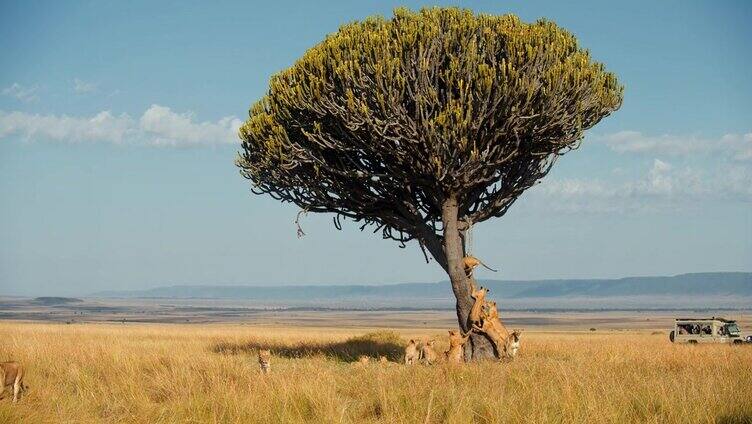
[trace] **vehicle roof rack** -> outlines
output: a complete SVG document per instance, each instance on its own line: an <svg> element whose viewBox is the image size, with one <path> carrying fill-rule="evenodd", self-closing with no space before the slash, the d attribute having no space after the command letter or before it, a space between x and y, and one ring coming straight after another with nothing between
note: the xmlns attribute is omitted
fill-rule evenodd
<svg viewBox="0 0 752 424"><path fill-rule="evenodd" d="M676 318L675 321L712 321L714 320L723 322L728 323L732 323L736 321L732 320L729 320L724 318L716 317L712 317L710 318Z"/></svg>

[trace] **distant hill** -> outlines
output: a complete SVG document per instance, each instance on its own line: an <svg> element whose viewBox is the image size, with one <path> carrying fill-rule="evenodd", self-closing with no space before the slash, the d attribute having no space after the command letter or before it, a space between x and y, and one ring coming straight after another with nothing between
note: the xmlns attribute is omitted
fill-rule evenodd
<svg viewBox="0 0 752 424"><path fill-rule="evenodd" d="M35 303L48 306L55 305L64 305L72 303L79 303L84 301L82 299L65 297L37 297L33 299L34 304Z"/></svg>
<svg viewBox="0 0 752 424"><path fill-rule="evenodd" d="M752 296L752 273L736 272L717 273L700 273L684 274L668 277L630 277L614 279L554 280L530 281L494 281L489 284L499 285L509 295L515 297L551 297L574 296L589 296L593 297L666 295L685 296Z"/></svg>
<svg viewBox="0 0 752 424"><path fill-rule="evenodd" d="M525 307L563 305L570 307L632 307L636 305L649 305L653 307L719 306L740 307L750 306L752 299L752 273L738 272L684 274L668 277L631 277L616 279L572 279L517 281L495 280L480 280L480 284L490 288L493 297L502 301L509 307ZM281 306L366 307L370 305L380 307L450 307L455 303L448 280L436 283L412 283L377 285L230 286L188 285L167 286L144 290L104 291L92 294L93 297L114 298L218 299L245 300L268 306Z"/></svg>

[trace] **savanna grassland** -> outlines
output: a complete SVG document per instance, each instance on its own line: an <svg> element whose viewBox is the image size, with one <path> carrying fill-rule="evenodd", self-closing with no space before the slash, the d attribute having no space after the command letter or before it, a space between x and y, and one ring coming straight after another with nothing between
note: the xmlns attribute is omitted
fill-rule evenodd
<svg viewBox="0 0 752 424"><path fill-rule="evenodd" d="M75 324L0 322L0 360L18 360L27 366L28 394L15 406L6 398L0 402L0 423L125 423L344 422L432 423L561 422L654 422L658 423L713 422L721 423L752 422L752 347L719 345L671 345L664 332L625 332L525 331L520 355L512 362L407 367L398 363L401 346L411 337L435 337L440 350L446 349L446 331L435 329L386 331L369 329L265 327L230 324ZM255 353L259 346L271 347L273 355L271 375L261 375ZM352 362L360 355L387 356L391 362L360 364Z"/></svg>

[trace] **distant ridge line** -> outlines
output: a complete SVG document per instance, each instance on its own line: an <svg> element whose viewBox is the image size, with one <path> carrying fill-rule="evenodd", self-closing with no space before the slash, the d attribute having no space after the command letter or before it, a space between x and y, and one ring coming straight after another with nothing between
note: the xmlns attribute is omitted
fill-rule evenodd
<svg viewBox="0 0 752 424"><path fill-rule="evenodd" d="M480 284L487 286L498 296L503 299L542 298L580 298L654 296L699 297L703 296L742 297L752 297L752 272L704 272L680 274L671 276L625 277L614 279L554 279L532 280L501 280L479 279ZM248 299L260 301L310 300L321 299L329 300L362 298L366 300L372 298L383 300L404 298L410 296L428 300L452 299L451 287L445 280L431 283L397 283L378 285L353 284L349 285L289 285L263 286L241 285L172 285L140 290L110 290L93 293L89 297L112 298L135 298L220 299Z"/></svg>

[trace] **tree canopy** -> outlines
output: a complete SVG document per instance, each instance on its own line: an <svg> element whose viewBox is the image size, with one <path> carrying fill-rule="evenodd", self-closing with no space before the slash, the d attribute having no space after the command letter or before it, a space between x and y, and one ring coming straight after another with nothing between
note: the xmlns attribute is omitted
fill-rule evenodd
<svg viewBox="0 0 752 424"><path fill-rule="evenodd" d="M254 192L267 194L311 212L333 212L338 228L340 217L347 217L382 232L383 237L403 242L442 236L442 203L450 197L456 200L459 227L501 216L523 192L547 174L557 157L578 146L584 131L620 107L624 91L617 78L580 47L574 36L546 19L526 24L514 15L492 16L454 8L429 8L415 12L398 8L391 19L375 17L345 25L306 52L294 65L271 77L268 93L250 108L248 119L240 129L242 149L236 162L243 176L252 181Z"/></svg>

